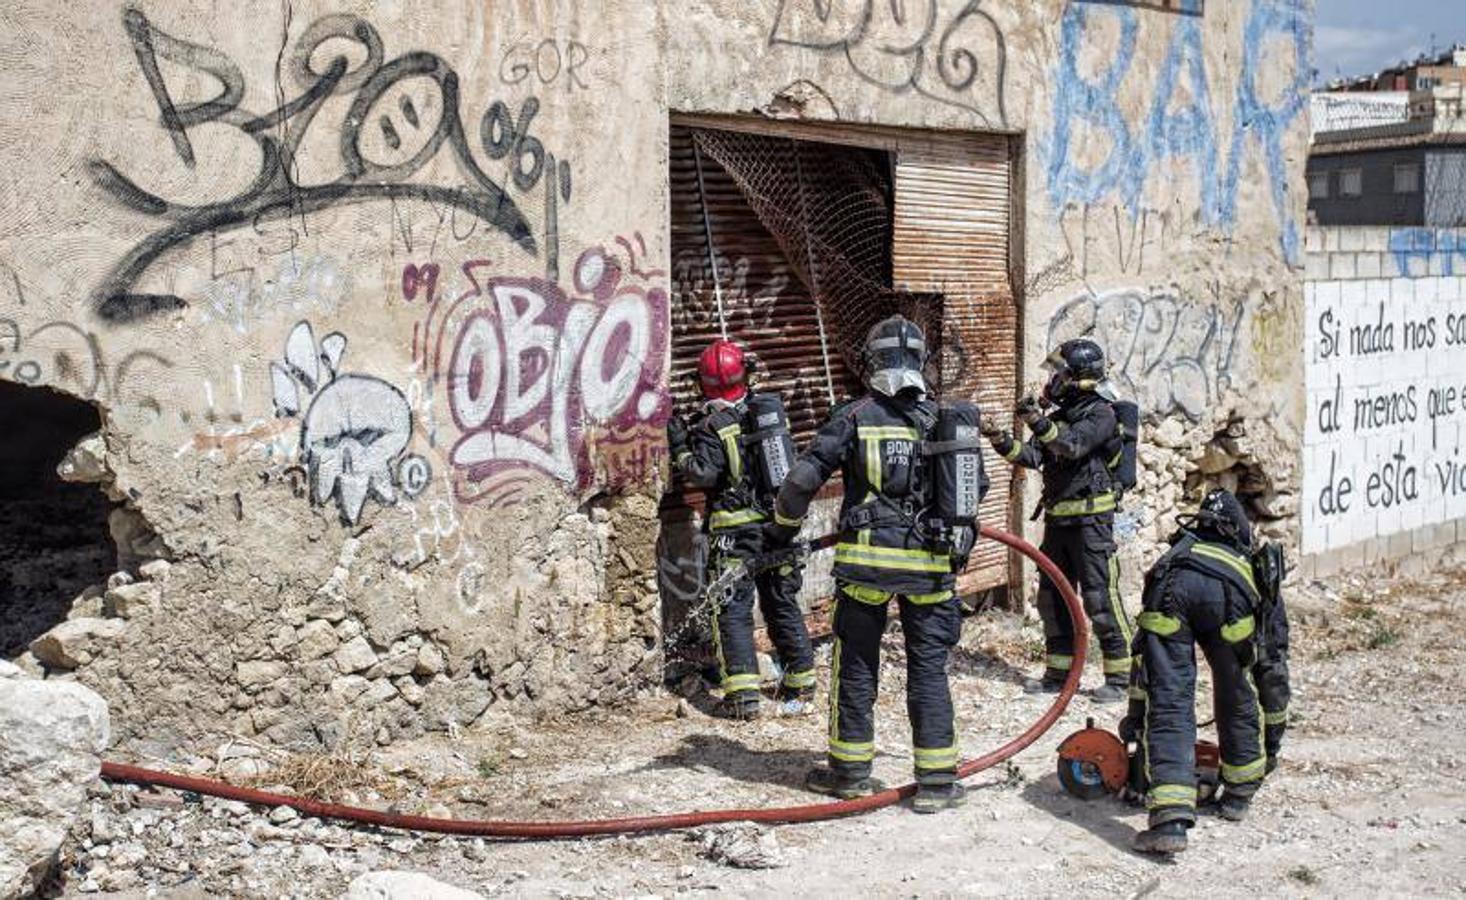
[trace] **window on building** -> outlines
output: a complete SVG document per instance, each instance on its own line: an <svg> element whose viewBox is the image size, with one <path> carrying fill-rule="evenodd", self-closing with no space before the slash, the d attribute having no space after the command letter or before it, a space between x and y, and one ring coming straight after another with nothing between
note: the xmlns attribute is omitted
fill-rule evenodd
<svg viewBox="0 0 1466 900"><path fill-rule="evenodd" d="M1362 195L1363 169L1354 168L1340 171L1340 195L1344 197L1358 197Z"/></svg>
<svg viewBox="0 0 1466 900"><path fill-rule="evenodd" d="M1414 194L1420 192L1420 166L1416 164L1403 164L1394 166L1394 193L1399 194Z"/></svg>
<svg viewBox="0 0 1466 900"><path fill-rule="evenodd" d="M1329 198L1330 177L1328 172L1315 172L1308 175L1309 200L1320 200Z"/></svg>

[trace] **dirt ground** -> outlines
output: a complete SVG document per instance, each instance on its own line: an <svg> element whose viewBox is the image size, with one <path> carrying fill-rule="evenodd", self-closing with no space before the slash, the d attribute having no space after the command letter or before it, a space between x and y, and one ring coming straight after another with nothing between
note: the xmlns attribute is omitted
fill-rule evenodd
<svg viewBox="0 0 1466 900"><path fill-rule="evenodd" d="M1163 864L1128 850L1144 812L1108 799L1085 804L1062 793L1054 774L1056 745L1090 715L1110 727L1124 711L1077 698L1060 724L1007 767L975 776L965 807L930 817L897 808L830 823L762 829L744 825L691 833L540 843L431 839L333 825L211 800L143 795L127 788L99 792L70 864L63 893L337 897L354 875L377 869L411 869L488 896L668 896L716 891L731 896L1077 896L1082 897L1259 896L1462 896L1466 889L1466 790L1455 777L1466 765L1466 708L1460 690L1466 673L1466 571L1418 581L1378 585L1359 578L1295 587L1289 596L1294 622L1294 716L1280 769L1268 782L1244 825L1204 816L1179 861ZM811 802L800 786L805 770L820 761L825 715L767 719L747 726L715 719L673 696L648 697L631 710L529 728L502 721L468 733L392 748L348 770L362 783L325 788L339 798L407 811L477 818L575 818ZM998 745L1039 714L1045 702L1022 695L1020 681L1038 655L1037 629L1011 615L989 613L969 620L953 667L961 740L968 757ZM889 634L879 713L877 774L893 784L909 781L910 761L898 636ZM738 868L725 861L729 855L773 868ZM273 777L303 779L280 768Z"/></svg>

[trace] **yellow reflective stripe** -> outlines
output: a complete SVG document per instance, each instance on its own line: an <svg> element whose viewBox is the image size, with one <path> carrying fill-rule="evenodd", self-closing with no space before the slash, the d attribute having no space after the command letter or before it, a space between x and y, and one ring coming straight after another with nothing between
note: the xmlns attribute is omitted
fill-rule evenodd
<svg viewBox="0 0 1466 900"><path fill-rule="evenodd" d="M849 762L867 762L874 759L874 742L848 742L832 737L828 741L828 751L829 755L839 760Z"/></svg>
<svg viewBox="0 0 1466 900"><path fill-rule="evenodd" d="M710 520L710 528L716 530L730 528L752 523L764 521L766 517L761 512L751 509L729 511L713 511Z"/></svg>
<svg viewBox="0 0 1466 900"><path fill-rule="evenodd" d="M717 434L722 439L729 462L731 484L736 484L742 480L742 462L738 439L741 433L741 424L733 424L718 430Z"/></svg>
<svg viewBox="0 0 1466 900"><path fill-rule="evenodd" d="M1255 630L1255 619L1251 614L1237 621L1223 626L1221 630L1221 635L1226 642L1234 644L1243 641L1252 635Z"/></svg>
<svg viewBox="0 0 1466 900"><path fill-rule="evenodd" d="M879 426L857 425L858 437L864 440L901 439L906 440L917 440L921 437L915 427L903 426Z"/></svg>
<svg viewBox="0 0 1466 900"><path fill-rule="evenodd" d="M1047 509L1050 515L1060 517L1090 515L1116 511L1118 505L1116 497L1113 493L1104 493L1091 497L1057 502Z"/></svg>
<svg viewBox="0 0 1466 900"><path fill-rule="evenodd" d="M1111 607L1111 611L1119 626L1124 643L1127 648L1131 647L1133 640L1133 630L1120 593L1120 576L1118 558L1116 554L1111 554L1108 564L1108 596Z"/></svg>
<svg viewBox="0 0 1466 900"><path fill-rule="evenodd" d="M741 674L725 675L722 679L721 686L725 693L759 688L760 682L760 675L755 674Z"/></svg>
<svg viewBox="0 0 1466 900"><path fill-rule="evenodd" d="M957 764L959 756L958 748L955 744L949 747L932 749L922 748L915 748L913 753L916 769L933 769L953 767Z"/></svg>
<svg viewBox="0 0 1466 900"><path fill-rule="evenodd" d="M1103 673L1107 675L1112 674L1128 673L1131 670L1132 662L1129 657L1115 659L1105 659L1103 662Z"/></svg>
<svg viewBox="0 0 1466 900"><path fill-rule="evenodd" d="M1266 758L1264 757L1240 766L1234 766L1223 762L1221 768L1222 777L1225 782L1235 784L1240 784L1258 780L1262 778L1265 772Z"/></svg>
<svg viewBox="0 0 1466 900"><path fill-rule="evenodd" d="M1145 689L1132 684L1127 691L1129 699L1142 702L1148 702L1148 695Z"/></svg>
<svg viewBox="0 0 1466 900"><path fill-rule="evenodd" d="M1262 705L1260 691L1258 690L1253 667L1248 667L1245 671L1244 684L1251 690L1258 720L1257 737L1257 756L1258 764L1264 766L1263 774L1265 774L1265 766L1268 755L1266 745L1265 713Z"/></svg>
<svg viewBox="0 0 1466 900"><path fill-rule="evenodd" d="M1255 594L1257 591L1252 568L1249 562L1233 551L1220 545L1204 543L1197 543L1190 548L1194 554L1223 563L1242 577Z"/></svg>
<svg viewBox="0 0 1466 900"><path fill-rule="evenodd" d="M878 439L867 438L863 444L866 461L866 472L868 484L872 497L880 492L882 485L882 470L880 456L880 444Z"/></svg>
<svg viewBox="0 0 1466 900"><path fill-rule="evenodd" d="M1286 725L1288 717L1288 709L1271 712L1265 712L1264 717L1264 725Z"/></svg>
<svg viewBox="0 0 1466 900"><path fill-rule="evenodd" d="M837 544L835 562L881 569L933 573L950 574L951 567L949 558L922 551L906 551L901 555L893 555L871 551L896 549L865 545Z"/></svg>
<svg viewBox="0 0 1466 900"><path fill-rule="evenodd" d="M1121 464L1123 457L1123 451L1119 451L1106 463L1108 469L1117 469Z"/></svg>
<svg viewBox="0 0 1466 900"><path fill-rule="evenodd" d="M721 631L719 625L719 612L722 605L721 598L716 598L710 603L711 611L711 628L716 660L718 665L720 679L728 678L727 665L721 638Z"/></svg>
<svg viewBox="0 0 1466 900"><path fill-rule="evenodd" d="M1073 661L1073 657L1069 655L1051 654L1046 656L1046 667L1058 671L1069 671L1072 667Z"/></svg>
<svg viewBox="0 0 1466 900"><path fill-rule="evenodd" d="M797 528L802 527L803 522L803 518L790 518L783 515L776 506L774 513L774 521L778 524L782 526Z"/></svg>
<svg viewBox="0 0 1466 900"><path fill-rule="evenodd" d="M1011 445L1009 450L1003 454L1004 458L1011 462L1017 461L1022 452L1022 443L1015 439L1011 439Z"/></svg>
<svg viewBox="0 0 1466 900"><path fill-rule="evenodd" d="M681 465L692 456L691 451L684 450L675 457L676 464Z"/></svg>
<svg viewBox="0 0 1466 900"><path fill-rule="evenodd" d="M863 603L877 605L884 604L890 600L892 596L890 592L855 584L845 584L841 586L841 591L851 598Z"/></svg>
<svg viewBox="0 0 1466 900"><path fill-rule="evenodd" d="M1038 440L1042 443L1046 444L1050 443L1058 438L1060 434L1060 428L1059 424L1051 421L1049 429L1042 434L1038 435Z"/></svg>
<svg viewBox="0 0 1466 900"><path fill-rule="evenodd" d="M908 594L904 595L909 602L916 605L929 605L943 602L954 596L954 592L949 590L932 593L918 594Z"/></svg>
<svg viewBox="0 0 1466 900"><path fill-rule="evenodd" d="M1197 792L1195 785L1159 784L1151 787L1147 793L1148 805L1153 808L1171 806L1186 806L1195 807Z"/></svg>
<svg viewBox="0 0 1466 900"><path fill-rule="evenodd" d="M1178 632L1182 626L1181 621L1174 617L1155 611L1147 610L1140 614L1137 621L1142 629L1161 636L1169 636Z"/></svg>
<svg viewBox="0 0 1466 900"><path fill-rule="evenodd" d="M829 723L828 736L831 740L838 738L839 709L840 677L842 642L837 635L833 643L831 662L831 677L828 701L828 719ZM840 600L838 591L832 603L831 620L833 624L838 611Z"/></svg>
<svg viewBox="0 0 1466 900"><path fill-rule="evenodd" d="M946 560L946 556L933 553L927 550L919 548L908 548L863 544L853 544L842 542L837 545L837 551L841 548L847 548L867 555L916 560L935 559Z"/></svg>
<svg viewBox="0 0 1466 900"><path fill-rule="evenodd" d="M801 688L814 686L816 683L816 675L815 670L811 669L799 672L792 672L786 671L782 679L783 686L792 688Z"/></svg>

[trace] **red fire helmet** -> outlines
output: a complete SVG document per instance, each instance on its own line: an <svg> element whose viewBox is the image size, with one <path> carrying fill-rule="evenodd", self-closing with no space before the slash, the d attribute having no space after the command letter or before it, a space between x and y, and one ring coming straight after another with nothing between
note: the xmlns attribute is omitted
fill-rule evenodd
<svg viewBox="0 0 1466 900"><path fill-rule="evenodd" d="M698 361L699 381L704 398L734 402L740 400L746 392L746 368L744 351L736 343L721 339L713 342L701 354Z"/></svg>

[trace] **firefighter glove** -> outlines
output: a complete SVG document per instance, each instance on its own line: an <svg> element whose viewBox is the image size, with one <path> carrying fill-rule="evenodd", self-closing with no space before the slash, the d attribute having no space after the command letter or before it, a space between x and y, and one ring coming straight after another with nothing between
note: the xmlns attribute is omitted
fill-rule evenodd
<svg viewBox="0 0 1466 900"><path fill-rule="evenodd" d="M762 527L762 537L765 548L770 550L786 548L791 545L800 530L795 526L783 525L776 522L769 522Z"/></svg>
<svg viewBox="0 0 1466 900"><path fill-rule="evenodd" d="M1016 417L1031 427L1044 418L1042 407L1038 399L1029 395L1019 401L1015 408Z"/></svg>
<svg viewBox="0 0 1466 900"><path fill-rule="evenodd" d="M669 447L674 456L687 447L689 429L685 419L675 413L667 422L667 435Z"/></svg>

